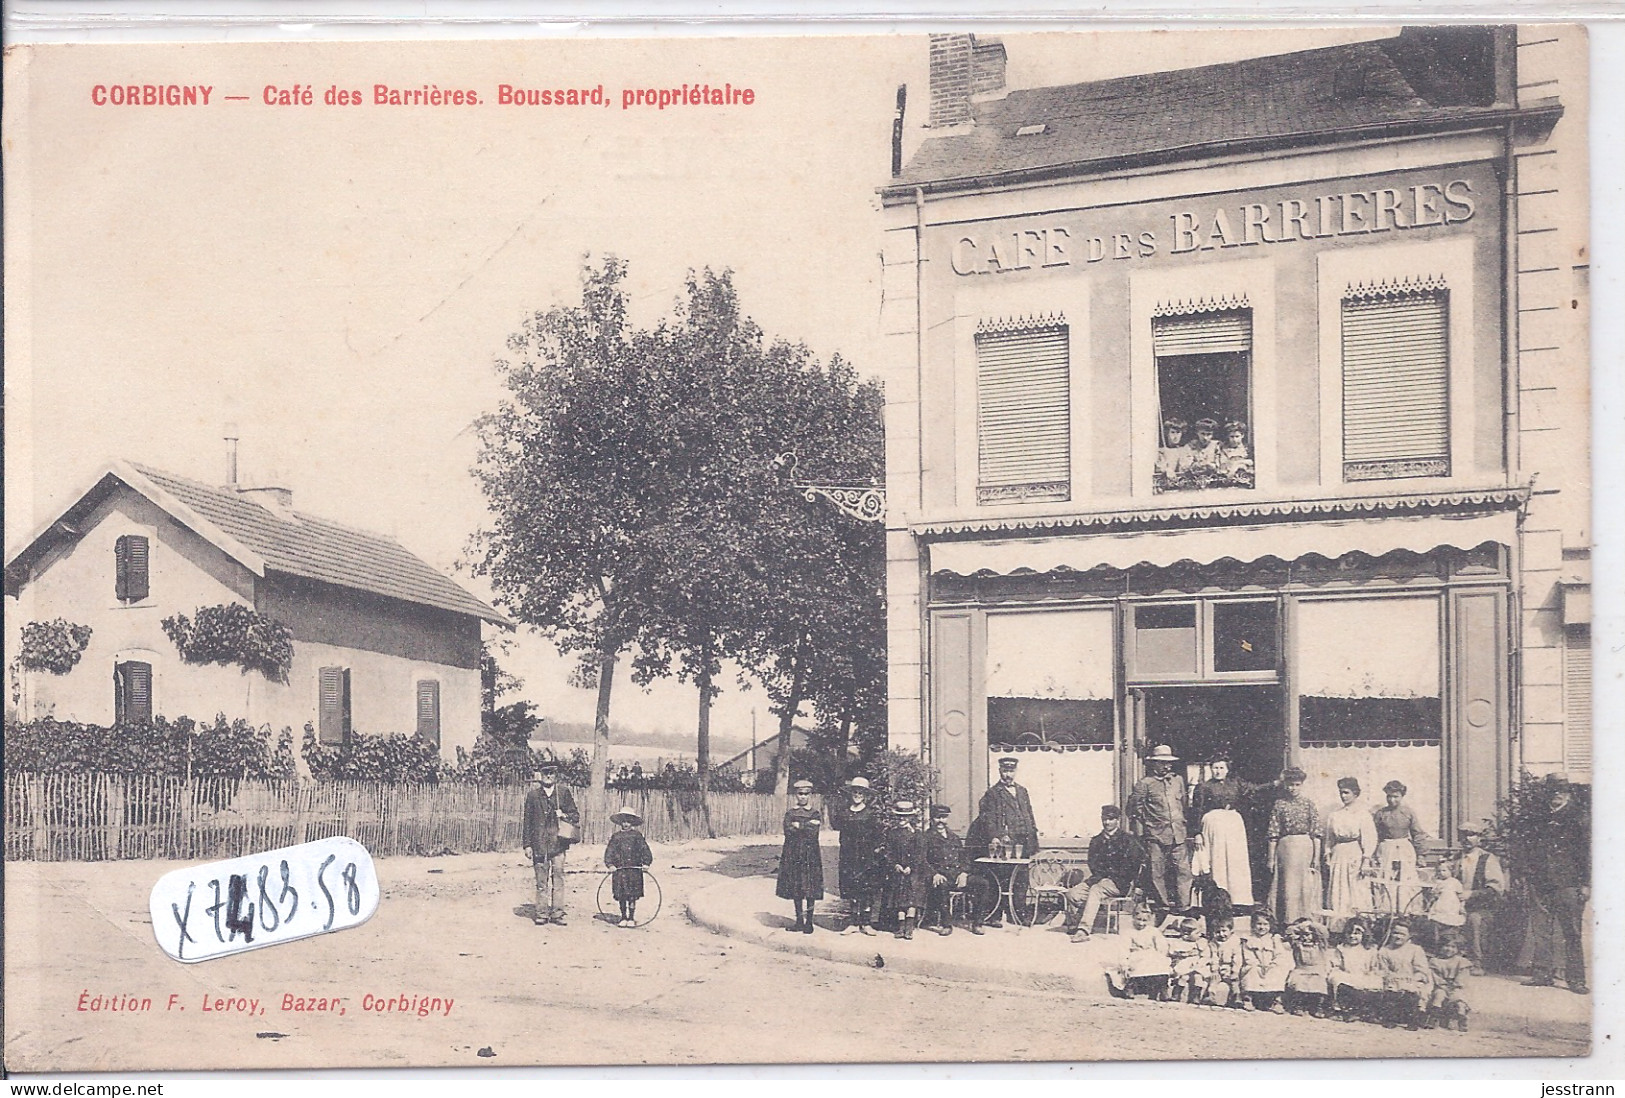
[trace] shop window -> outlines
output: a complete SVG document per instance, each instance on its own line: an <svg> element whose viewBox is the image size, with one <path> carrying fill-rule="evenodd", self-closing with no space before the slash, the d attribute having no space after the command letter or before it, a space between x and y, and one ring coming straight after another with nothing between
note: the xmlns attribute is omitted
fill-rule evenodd
<svg viewBox="0 0 1625 1098"><path fill-rule="evenodd" d="M123 661L115 664L114 671L115 706L115 724L149 722L153 716L152 693L152 667L150 663L138 661Z"/></svg>
<svg viewBox="0 0 1625 1098"><path fill-rule="evenodd" d="M1110 699L1065 700L1061 699L990 697L988 701L988 740L992 747L1111 747L1115 742L1114 702Z"/></svg>
<svg viewBox="0 0 1625 1098"><path fill-rule="evenodd" d="M1349 290L1342 303L1343 455L1345 482L1450 475L1450 439L1448 353L1448 301L1442 282L1433 280L1423 283L1383 284Z"/></svg>
<svg viewBox="0 0 1625 1098"><path fill-rule="evenodd" d="M1295 678L1298 689L1299 739L1304 746L1437 746L1442 738L1441 647L1439 637L1439 603L1435 597L1317 600L1301 602L1297 613L1301 640Z"/></svg>
<svg viewBox="0 0 1625 1098"><path fill-rule="evenodd" d="M149 597L149 540L146 536L134 535L124 535L115 540L115 592L117 600L132 602L144 600Z"/></svg>
<svg viewBox="0 0 1625 1098"><path fill-rule="evenodd" d="M1068 327L1056 316L1038 320L988 322L979 326L975 339L977 366L978 503L989 504L1066 500L1070 498L1070 445L1071 435Z"/></svg>
<svg viewBox="0 0 1625 1098"><path fill-rule="evenodd" d="M319 742L324 745L340 746L347 742L352 731L351 708L351 678L349 669L340 667L324 667L319 670L319 703L318 732Z"/></svg>
<svg viewBox="0 0 1625 1098"><path fill-rule="evenodd" d="M439 747L441 733L440 704L440 683L436 680L423 680L416 683L416 736Z"/></svg>
<svg viewBox="0 0 1625 1098"><path fill-rule="evenodd" d="M1152 317L1152 329L1161 437L1152 477L1155 492L1227 488L1251 488L1255 485L1254 442L1251 427L1251 376L1252 314L1248 308Z"/></svg>
<svg viewBox="0 0 1625 1098"><path fill-rule="evenodd" d="M1172 604L1168 605L1143 605L1135 608L1133 620L1134 650L1134 668L1136 675L1196 675L1198 670L1197 604Z"/></svg>
<svg viewBox="0 0 1625 1098"><path fill-rule="evenodd" d="M1563 656L1564 716L1565 722L1565 769L1575 781L1590 782L1592 765L1592 664L1590 624L1566 626Z"/></svg>
<svg viewBox="0 0 1625 1098"><path fill-rule="evenodd" d="M1212 605L1213 650L1212 669L1216 672L1241 672L1274 670L1277 666L1279 649L1277 607L1273 601L1253 601L1249 602L1217 603Z"/></svg>

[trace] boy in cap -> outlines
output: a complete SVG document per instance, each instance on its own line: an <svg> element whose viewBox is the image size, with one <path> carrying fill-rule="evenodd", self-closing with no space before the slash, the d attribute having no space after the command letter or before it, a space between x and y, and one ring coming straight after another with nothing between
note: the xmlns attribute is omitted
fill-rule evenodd
<svg viewBox="0 0 1625 1098"><path fill-rule="evenodd" d="M559 766L556 758L544 757L533 772L532 779L536 784L526 795L522 828L522 843L533 864L536 892L533 921L537 926L549 923L564 925L565 854L574 839L560 836L560 821L576 826L580 823L579 811L568 787L558 782Z"/></svg>
<svg viewBox="0 0 1625 1098"><path fill-rule="evenodd" d="M644 895L643 869L652 864L652 853L644 836L637 829L643 821L635 811L625 807L611 815L611 821L619 827L606 845L604 863L613 870L612 893L621 910L620 927L629 928L636 926L636 904Z"/></svg>
<svg viewBox="0 0 1625 1098"><path fill-rule="evenodd" d="M784 843L782 847L775 894L794 903L796 920L788 931L809 934L814 932L813 915L816 901L822 898L824 892L819 834L823 816L812 804L813 783L805 778L792 783L793 802L783 818Z"/></svg>

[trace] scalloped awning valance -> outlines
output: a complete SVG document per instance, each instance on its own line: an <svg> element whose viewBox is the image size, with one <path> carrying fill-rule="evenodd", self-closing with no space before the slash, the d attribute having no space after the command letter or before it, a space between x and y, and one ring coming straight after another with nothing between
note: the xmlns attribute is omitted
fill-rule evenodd
<svg viewBox="0 0 1625 1098"><path fill-rule="evenodd" d="M1183 562L1206 564L1230 558L1245 563L1269 557L1288 561L1312 555L1333 559L1355 552L1376 556L1398 550L1428 552L1441 547L1471 549L1487 542L1511 545L1516 531L1517 513L1508 511L1486 515L1394 517L1121 533L1107 533L1035 538L936 542L930 546L930 570L968 576L986 573L1005 575L1021 572L1086 571L1103 567L1121 569L1142 565L1164 567Z"/></svg>

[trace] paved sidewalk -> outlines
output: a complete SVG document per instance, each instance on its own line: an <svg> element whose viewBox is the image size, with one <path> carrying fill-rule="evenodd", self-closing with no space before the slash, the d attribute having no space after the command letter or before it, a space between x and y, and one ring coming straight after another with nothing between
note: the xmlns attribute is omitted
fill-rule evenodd
<svg viewBox="0 0 1625 1098"><path fill-rule="evenodd" d="M1047 926L1023 927L1011 924L975 937L962 927L946 938L933 931L916 931L913 940L899 940L888 932L870 936L838 934L845 921L830 901L819 904L815 933L807 935L786 930L793 920L790 904L774 896L772 877L748 876L721 880L695 889L687 899L691 920L721 935L804 956L950 980L1070 993L1088 1001L1109 999L1103 967L1118 955L1121 939L1100 933L1085 944L1071 944L1056 920ZM1473 1029L1586 1041L1591 1030L1591 999L1560 988L1524 988L1513 978L1490 976L1475 979L1469 992ZM1192 1009L1169 1003L1167 1009Z"/></svg>

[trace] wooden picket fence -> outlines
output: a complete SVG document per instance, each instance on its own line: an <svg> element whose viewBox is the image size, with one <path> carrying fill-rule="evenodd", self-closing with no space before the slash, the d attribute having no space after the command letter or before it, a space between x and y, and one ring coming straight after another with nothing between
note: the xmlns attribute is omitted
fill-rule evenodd
<svg viewBox="0 0 1625 1098"><path fill-rule="evenodd" d="M363 843L375 857L518 850L525 786L441 785L174 778L101 773L6 773L4 791L4 856L6 860L76 861L162 858L200 860L239 856L336 835L348 835ZM584 815L582 842L602 843L613 829L607 815L625 805L644 817L644 834L655 843L706 837L707 829L697 791L609 790L603 816ZM719 837L778 834L785 801L766 793L711 793L709 831ZM575 789L577 804L586 805L586 790Z"/></svg>

